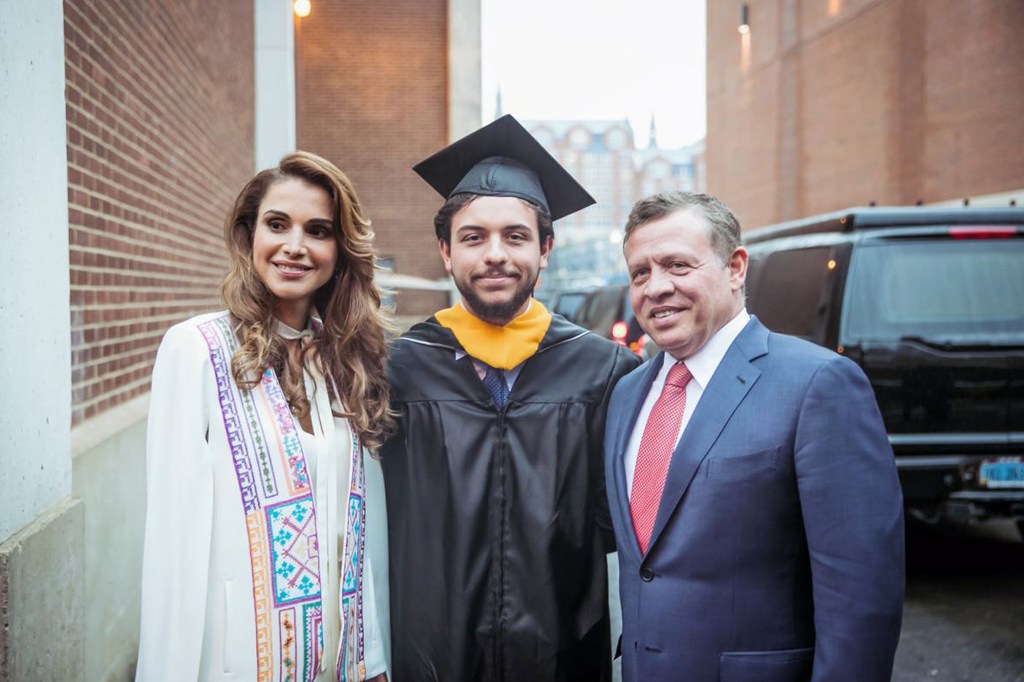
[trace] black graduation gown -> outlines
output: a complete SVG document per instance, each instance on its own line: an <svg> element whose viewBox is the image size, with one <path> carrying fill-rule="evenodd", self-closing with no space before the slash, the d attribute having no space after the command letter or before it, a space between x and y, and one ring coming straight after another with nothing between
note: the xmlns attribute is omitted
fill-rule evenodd
<svg viewBox="0 0 1024 682"><path fill-rule="evenodd" d="M605 552L614 548L603 480L603 436L608 399L615 382L640 362L629 350L584 330L555 315L536 353L524 363L504 410L498 410L467 356L454 359L461 346L451 332L432 318L416 326L394 343L388 368L394 406L399 414L399 431L381 449L388 511L393 678L394 682L499 680L509 682L610 680L610 651Z"/></svg>

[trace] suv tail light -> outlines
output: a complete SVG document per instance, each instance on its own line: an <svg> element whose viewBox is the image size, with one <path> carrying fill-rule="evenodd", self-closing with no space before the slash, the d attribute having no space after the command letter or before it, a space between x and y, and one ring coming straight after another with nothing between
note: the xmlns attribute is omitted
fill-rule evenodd
<svg viewBox="0 0 1024 682"><path fill-rule="evenodd" d="M645 346L648 337L644 333L636 340L629 344L629 347L633 352L642 357L642 352Z"/></svg>
<svg viewBox="0 0 1024 682"><path fill-rule="evenodd" d="M611 339L617 343L625 345L628 332L628 324L624 321L619 320L613 324L611 330Z"/></svg>
<svg viewBox="0 0 1024 682"><path fill-rule="evenodd" d="M1017 234L1017 227L1013 226L981 225L972 226L950 227L948 231L951 238L958 239L974 239L1003 238L1012 237Z"/></svg>

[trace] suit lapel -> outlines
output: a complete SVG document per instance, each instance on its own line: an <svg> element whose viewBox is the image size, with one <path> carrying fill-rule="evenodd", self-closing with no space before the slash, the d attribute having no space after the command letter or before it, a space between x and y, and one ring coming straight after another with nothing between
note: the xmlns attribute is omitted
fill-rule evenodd
<svg viewBox="0 0 1024 682"><path fill-rule="evenodd" d="M647 552L652 552L659 537L692 481L696 471L705 458L734 413L760 375L760 371L751 364L751 360L767 353L768 330L753 317L727 351L705 390L673 454Z"/></svg>
<svg viewBox="0 0 1024 682"><path fill-rule="evenodd" d="M639 558L640 554L639 545L633 530L629 505L628 490L624 466L624 459L629 440L635 427L640 411L652 384L664 360L663 351L643 367L643 371L629 395L623 396L623 404L631 410L624 420L618 420L619 427L614 435L613 450L614 456L611 464L615 489L612 502L620 519L623 528L627 529L630 540L628 549ZM620 546L619 551L626 549Z"/></svg>

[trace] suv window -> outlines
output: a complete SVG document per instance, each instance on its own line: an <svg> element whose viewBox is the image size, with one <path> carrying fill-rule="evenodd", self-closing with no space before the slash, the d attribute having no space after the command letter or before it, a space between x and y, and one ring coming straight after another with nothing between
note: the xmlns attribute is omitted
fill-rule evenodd
<svg viewBox="0 0 1024 682"><path fill-rule="evenodd" d="M623 286L613 286L597 290L589 295L581 308L577 317L577 323L586 328L597 332L606 337L611 333L612 326L615 322L625 318L627 322L632 318L632 313L629 305L623 305L626 295Z"/></svg>
<svg viewBox="0 0 1024 682"><path fill-rule="evenodd" d="M574 319L587 295L586 291L567 291L557 293L554 298L552 312L562 315L570 320Z"/></svg>
<svg viewBox="0 0 1024 682"><path fill-rule="evenodd" d="M898 340L909 336L934 341L1022 342L1024 334L1024 240L917 240L865 243L856 252L850 271L845 301L842 342L852 344L864 341Z"/></svg>
<svg viewBox="0 0 1024 682"><path fill-rule="evenodd" d="M819 340L823 330L824 314L832 293L827 283L832 257L832 248L827 246L792 250L777 251L752 262L748 285L749 308L756 311L758 317L763 324L774 331L802 337L806 339Z"/></svg>

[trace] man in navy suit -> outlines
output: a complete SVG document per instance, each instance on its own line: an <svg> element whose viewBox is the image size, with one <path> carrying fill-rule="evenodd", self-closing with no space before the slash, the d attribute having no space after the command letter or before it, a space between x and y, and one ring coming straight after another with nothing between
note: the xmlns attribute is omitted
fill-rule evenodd
<svg viewBox="0 0 1024 682"><path fill-rule="evenodd" d="M623 378L613 390L606 429L606 478L619 554L623 633L621 642L623 681L664 680L695 682L889 681L900 629L904 583L904 547L902 498L891 448L869 383L855 362L795 337L772 333L745 310L744 285L748 259L737 221L728 208L709 195L676 192L649 197L634 205L623 239L632 304L640 325L664 352Z"/></svg>

